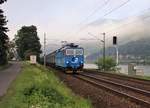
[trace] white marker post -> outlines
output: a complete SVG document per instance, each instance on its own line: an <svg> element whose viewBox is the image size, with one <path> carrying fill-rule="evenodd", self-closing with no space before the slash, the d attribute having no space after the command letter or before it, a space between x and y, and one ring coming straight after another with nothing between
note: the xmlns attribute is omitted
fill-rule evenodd
<svg viewBox="0 0 150 108"><path fill-rule="evenodd" d="M30 63L32 64L36 64L37 63L37 59L36 55L31 55L30 58Z"/></svg>

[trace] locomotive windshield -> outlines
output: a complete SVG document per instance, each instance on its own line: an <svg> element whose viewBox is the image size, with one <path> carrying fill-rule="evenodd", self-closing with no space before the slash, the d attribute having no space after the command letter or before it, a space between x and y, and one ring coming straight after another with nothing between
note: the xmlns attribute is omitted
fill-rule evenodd
<svg viewBox="0 0 150 108"><path fill-rule="evenodd" d="M66 55L83 55L83 49L67 49L66 51Z"/></svg>
<svg viewBox="0 0 150 108"><path fill-rule="evenodd" d="M66 55L74 55L74 49L67 49L66 51Z"/></svg>
<svg viewBox="0 0 150 108"><path fill-rule="evenodd" d="M76 51L75 49L76 55L83 55L83 49L76 49Z"/></svg>

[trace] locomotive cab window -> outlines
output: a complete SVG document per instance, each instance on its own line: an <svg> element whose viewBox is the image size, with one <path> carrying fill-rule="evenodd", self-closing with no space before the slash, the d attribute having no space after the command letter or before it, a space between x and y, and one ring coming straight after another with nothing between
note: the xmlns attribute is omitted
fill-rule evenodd
<svg viewBox="0 0 150 108"><path fill-rule="evenodd" d="M83 49L66 49L66 55L83 55Z"/></svg>
<svg viewBox="0 0 150 108"><path fill-rule="evenodd" d="M76 49L76 55L83 55L83 49Z"/></svg>
<svg viewBox="0 0 150 108"><path fill-rule="evenodd" d="M74 49L67 49L66 51L66 55L74 55Z"/></svg>

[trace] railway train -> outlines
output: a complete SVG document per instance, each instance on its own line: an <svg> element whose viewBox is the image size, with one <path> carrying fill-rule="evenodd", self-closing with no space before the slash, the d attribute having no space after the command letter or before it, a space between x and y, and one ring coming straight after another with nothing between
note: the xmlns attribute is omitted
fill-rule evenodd
<svg viewBox="0 0 150 108"><path fill-rule="evenodd" d="M75 45L74 43L69 43L71 44L67 44L62 47L59 49L47 55L46 56L46 64L49 65L57 67L55 68L59 68L61 69L67 73L77 73L82 72L84 64L84 50L81 46L80 48L79 45Z"/></svg>

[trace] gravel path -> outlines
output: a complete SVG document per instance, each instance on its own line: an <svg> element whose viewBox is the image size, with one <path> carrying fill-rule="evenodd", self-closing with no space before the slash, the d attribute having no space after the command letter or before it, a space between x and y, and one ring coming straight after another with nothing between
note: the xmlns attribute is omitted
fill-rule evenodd
<svg viewBox="0 0 150 108"><path fill-rule="evenodd" d="M11 83L16 77L21 70L21 63L19 62L11 62L11 63L10 67L6 68L8 69L0 70L0 97L4 95L5 95L5 92L6 94L8 87L9 89L9 86Z"/></svg>

